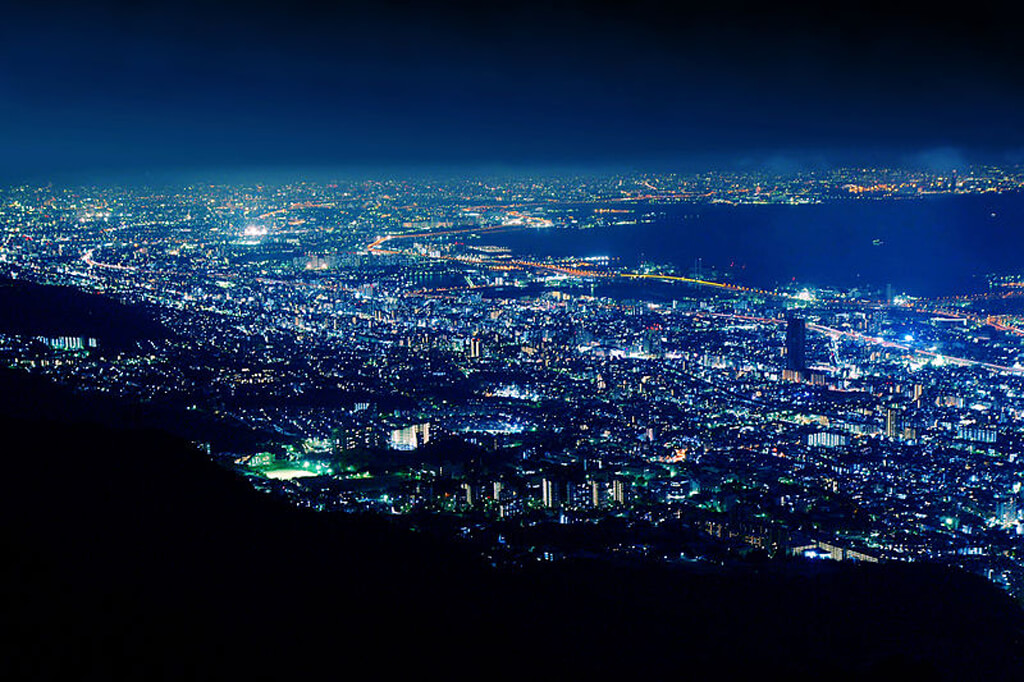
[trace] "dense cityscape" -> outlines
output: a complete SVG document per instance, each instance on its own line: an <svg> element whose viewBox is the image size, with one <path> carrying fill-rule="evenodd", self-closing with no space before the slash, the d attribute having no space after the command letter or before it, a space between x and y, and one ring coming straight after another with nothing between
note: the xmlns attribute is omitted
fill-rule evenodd
<svg viewBox="0 0 1024 682"><path fill-rule="evenodd" d="M951 172L853 168L804 173L729 172L302 182L274 185L184 185L158 188L14 186L0 190L0 264L5 288L67 287L119 301L149 319L134 329L88 331L50 319L45 332L0 334L0 362L80 392L173 409L246 435L196 444L263 490L318 511L380 514L414 529L460 538L496 565L511 566L576 557L649 560L710 568L765 557L831 561L924 561L962 567L1024 600L1024 271L988 273L974 290L936 298L873 281L851 290L826 283L760 283L697 254L685 265L646 257L637 264L588 252L559 258L517 251L492 239L517 232L572 234L589 229L629 230L659 221L666 206L922 201L933 195L1011 194L1024 190L1024 167L969 167Z"/></svg>

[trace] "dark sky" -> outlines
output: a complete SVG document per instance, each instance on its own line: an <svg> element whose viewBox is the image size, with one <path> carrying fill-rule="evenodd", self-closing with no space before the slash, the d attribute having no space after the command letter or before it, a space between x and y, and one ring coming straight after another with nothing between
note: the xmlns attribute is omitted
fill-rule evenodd
<svg viewBox="0 0 1024 682"><path fill-rule="evenodd" d="M647 0L610 6L577 2L341 3L328 8L298 0L228 4L184 1L136 5L125 3L60 3L9 12L0 26L0 172L7 177L51 172L185 168L522 165L686 165L687 160L755 160L821 158L842 162L864 158L1019 158L1024 147L1024 42L1006 5L982 2L920 9L891 3L837 2L808 6L730 3L718 10Z"/></svg>

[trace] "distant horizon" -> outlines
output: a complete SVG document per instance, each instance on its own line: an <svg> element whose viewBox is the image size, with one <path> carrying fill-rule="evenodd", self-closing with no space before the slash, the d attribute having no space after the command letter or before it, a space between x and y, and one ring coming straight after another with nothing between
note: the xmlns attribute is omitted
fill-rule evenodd
<svg viewBox="0 0 1024 682"><path fill-rule="evenodd" d="M261 183L316 182L400 179L405 180L442 180L478 178L511 178L568 176L597 177L641 174L764 173L781 177L809 173L823 173L849 169L941 173L986 167L1012 168L1024 165L1024 152L974 153L952 148L930 148L911 153L871 154L856 158L833 152L779 152L743 155L699 155L642 162L477 162L437 163L415 162L373 163L296 163L219 165L65 168L0 173L0 183L9 186L24 184L100 185L109 184L133 186L150 184L225 183Z"/></svg>

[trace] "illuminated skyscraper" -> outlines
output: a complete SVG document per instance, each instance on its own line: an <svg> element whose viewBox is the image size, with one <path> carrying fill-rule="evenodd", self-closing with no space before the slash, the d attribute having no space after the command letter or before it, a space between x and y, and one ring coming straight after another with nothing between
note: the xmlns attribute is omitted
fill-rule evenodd
<svg viewBox="0 0 1024 682"><path fill-rule="evenodd" d="M805 321L800 318L789 318L787 321L786 340L786 369L796 372L803 372L806 368L805 346L806 334Z"/></svg>
<svg viewBox="0 0 1024 682"><path fill-rule="evenodd" d="M543 506L547 508L553 508L557 506L560 501L559 488L558 483L550 477L544 477L541 482L541 497Z"/></svg>
<svg viewBox="0 0 1024 682"><path fill-rule="evenodd" d="M902 422L898 410L890 406L886 411L886 422L885 433L886 437L895 439L901 435Z"/></svg>
<svg viewBox="0 0 1024 682"><path fill-rule="evenodd" d="M625 484L623 480L619 479L614 479L612 486L612 499L616 505L621 505L625 504L626 493L625 490Z"/></svg>

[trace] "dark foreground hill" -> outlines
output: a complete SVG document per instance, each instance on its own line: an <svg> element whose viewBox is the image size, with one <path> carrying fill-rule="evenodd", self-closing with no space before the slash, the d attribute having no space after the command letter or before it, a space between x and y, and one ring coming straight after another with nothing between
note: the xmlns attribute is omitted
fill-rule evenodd
<svg viewBox="0 0 1024 682"><path fill-rule="evenodd" d="M8 550L2 577L4 615L16 634L8 642L6 679L121 679L257 677L300 678L325 670L329 678L438 671L462 678L519 673L534 676L652 673L688 678L696 672L894 677L909 673L939 679L1020 679L1021 621L1018 607L987 582L966 574L925 566L838 566L810 573L801 565L713 574L592 563L545 566L506 575L484 567L457 546L407 532L384 520L298 511L256 491L185 444L158 432L4 419L3 546Z"/></svg>
<svg viewBox="0 0 1024 682"><path fill-rule="evenodd" d="M127 306L103 295L86 292L67 286L41 285L26 281L1 277L0 282L0 332L31 336L81 336L98 338L103 347L125 348L139 340L165 338L171 333L143 308Z"/></svg>

